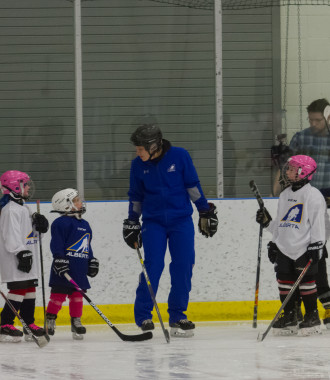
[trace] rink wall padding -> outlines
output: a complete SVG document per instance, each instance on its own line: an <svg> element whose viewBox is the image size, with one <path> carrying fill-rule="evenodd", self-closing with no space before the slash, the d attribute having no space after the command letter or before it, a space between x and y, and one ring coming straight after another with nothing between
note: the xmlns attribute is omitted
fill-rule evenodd
<svg viewBox="0 0 330 380"><path fill-rule="evenodd" d="M215 199L211 201L217 206L219 222L218 233L211 238L206 238L198 232L198 214L194 205L195 244L196 256L187 317L195 321L252 320L255 293L258 250L259 226L254 219L259 205L254 197L250 199ZM84 217L90 224L93 231L92 247L94 254L100 261L100 270L98 275L90 280L91 287L87 293L89 297L113 323L133 323L133 306L141 268L137 252L126 245L122 237L122 222L127 217L128 201L110 201L108 202L87 202L87 211ZM261 265L259 288L259 302L258 319L272 319L280 305L277 284L273 266L268 259L266 247L272 235L265 230L263 234ZM165 259L165 268L159 284L157 299L164 321L168 320L166 304L171 285L169 271L170 255L167 251ZM50 250L50 231L42 239L46 301L48 303L50 292L48 285L52 256ZM84 322L92 324L105 323L84 299ZM37 292L37 321L43 321L41 280ZM265 205L273 217L276 213L278 198L264 198ZM47 216L51 224L57 215L51 212L51 203L41 203L41 213ZM58 324L69 324L68 302L66 301L59 315ZM32 212L36 211L36 203L28 203ZM1 288L5 292L5 283Z"/></svg>

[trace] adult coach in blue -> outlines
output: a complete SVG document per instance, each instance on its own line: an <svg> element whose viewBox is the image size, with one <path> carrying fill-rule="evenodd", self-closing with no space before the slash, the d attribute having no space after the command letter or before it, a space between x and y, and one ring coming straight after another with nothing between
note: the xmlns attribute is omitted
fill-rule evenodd
<svg viewBox="0 0 330 380"><path fill-rule="evenodd" d="M131 137L131 142L135 145L137 157L132 161L130 175L129 202L128 219L124 219L123 230L123 236L126 243L134 250L137 243L140 248L143 242L146 269L153 289L156 294L163 270L166 250L168 244L172 260L170 264L171 287L168 299L169 322L171 329L171 336L193 336L194 323L188 320L185 312L188 306L193 268L195 262L193 212L191 201L195 204L199 213L199 230L205 237L211 237L216 233L218 224L215 204L207 202L202 190L196 170L189 154L185 149L171 146L170 142L163 139L161 131L157 125L148 124L138 127ZM144 277L141 273L136 295L134 310L136 323L143 331L155 329L152 318L153 303ZM142 214L142 229L139 219Z"/></svg>

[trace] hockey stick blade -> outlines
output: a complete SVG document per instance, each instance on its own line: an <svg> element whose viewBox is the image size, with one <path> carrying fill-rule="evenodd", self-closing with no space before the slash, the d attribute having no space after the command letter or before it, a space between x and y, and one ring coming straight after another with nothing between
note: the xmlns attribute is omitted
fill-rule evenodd
<svg viewBox="0 0 330 380"><path fill-rule="evenodd" d="M146 332L141 334L133 335L127 335L120 332L110 321L101 311L91 300L85 293L71 277L68 273L64 273L64 277L72 284L73 284L77 291L81 294L100 316L112 329L123 341L143 341L151 339L153 336L152 332Z"/></svg>

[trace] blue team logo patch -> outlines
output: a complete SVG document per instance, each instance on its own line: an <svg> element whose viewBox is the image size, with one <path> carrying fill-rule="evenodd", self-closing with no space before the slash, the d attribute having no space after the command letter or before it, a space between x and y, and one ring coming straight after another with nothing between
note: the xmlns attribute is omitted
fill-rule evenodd
<svg viewBox="0 0 330 380"><path fill-rule="evenodd" d="M90 235L91 234L87 233L81 237L78 241L68 248L66 249L69 251L82 254L89 254L89 249ZM67 254L71 256L71 254L69 253Z"/></svg>
<svg viewBox="0 0 330 380"><path fill-rule="evenodd" d="M33 230L28 234L29 235L25 238L29 240L25 243L28 245L32 245L37 243L38 242L37 235L36 233L35 235Z"/></svg>
<svg viewBox="0 0 330 380"><path fill-rule="evenodd" d="M303 212L303 204L296 204L290 208L286 214L282 219L281 222L288 222L297 223L301 223Z"/></svg>
<svg viewBox="0 0 330 380"><path fill-rule="evenodd" d="M176 171L176 167L175 164L172 164L167 170L167 172L175 172Z"/></svg>

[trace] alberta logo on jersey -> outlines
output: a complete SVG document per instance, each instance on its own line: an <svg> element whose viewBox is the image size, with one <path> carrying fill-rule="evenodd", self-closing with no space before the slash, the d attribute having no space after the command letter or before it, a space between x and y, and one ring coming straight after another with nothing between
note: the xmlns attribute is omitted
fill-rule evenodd
<svg viewBox="0 0 330 380"><path fill-rule="evenodd" d="M89 259L89 249L90 235L91 234L87 233L81 237L78 241L68 248L67 249L67 256L83 258Z"/></svg>
<svg viewBox="0 0 330 380"><path fill-rule="evenodd" d="M288 227L295 228L299 229L298 224L300 224L302 219L303 211L303 204L296 204L289 209L285 215L281 220L279 227Z"/></svg>
<svg viewBox="0 0 330 380"><path fill-rule="evenodd" d="M38 236L37 233L32 230L26 238L27 240L26 245L32 245L37 244L38 240Z"/></svg>
<svg viewBox="0 0 330 380"><path fill-rule="evenodd" d="M167 172L175 172L176 170L175 164L172 164L167 170Z"/></svg>

